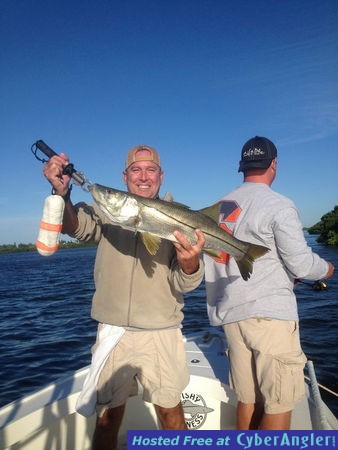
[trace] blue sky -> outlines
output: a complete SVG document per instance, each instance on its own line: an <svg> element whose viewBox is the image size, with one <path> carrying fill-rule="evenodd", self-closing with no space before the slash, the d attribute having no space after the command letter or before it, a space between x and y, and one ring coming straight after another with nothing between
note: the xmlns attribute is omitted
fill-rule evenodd
<svg viewBox="0 0 338 450"><path fill-rule="evenodd" d="M148 144L160 150L165 176L162 192L171 191L176 200L197 209L210 205L243 180L237 171L241 147L246 140L255 135L267 136L276 144L279 152L278 175L273 188L296 201L304 226L312 225L337 204L338 118L338 2L334 0L98 0L0 0L0 112L1 134L0 201L0 244L35 242L45 197L50 194L50 187L42 175L42 165L31 155L30 146L40 138L58 152L66 152L78 170L82 170L91 181L123 189L121 174L127 149L137 144ZM73 201L91 200L90 195L74 186Z"/></svg>

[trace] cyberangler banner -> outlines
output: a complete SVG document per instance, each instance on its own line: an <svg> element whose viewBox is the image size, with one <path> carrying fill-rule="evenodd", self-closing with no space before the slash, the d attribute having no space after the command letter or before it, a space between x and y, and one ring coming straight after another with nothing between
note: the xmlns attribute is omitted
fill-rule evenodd
<svg viewBox="0 0 338 450"><path fill-rule="evenodd" d="M218 431L214 430L192 431L181 431L173 430L169 431L159 430L130 430L128 433L128 450L137 449L150 449L155 447L159 447L165 449L182 450L191 449L217 449L226 448L229 450L260 450L267 449L272 450L283 449L281 450L295 449L299 450L304 449L331 449L336 447L336 441L337 431L307 431L303 430L291 431Z"/></svg>

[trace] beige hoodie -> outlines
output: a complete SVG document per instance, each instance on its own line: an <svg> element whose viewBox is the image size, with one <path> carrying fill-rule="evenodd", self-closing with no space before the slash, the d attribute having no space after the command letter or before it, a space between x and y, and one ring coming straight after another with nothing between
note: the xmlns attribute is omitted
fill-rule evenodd
<svg viewBox="0 0 338 450"><path fill-rule="evenodd" d="M163 239L156 256L149 255L138 233L133 232L112 224L96 205L89 205L85 203L80 203L75 206L78 217L79 225L73 236L81 241L96 242L98 246L94 270L95 292L92 305L92 318L102 323L140 329L160 329L179 326L183 318L182 310L184 303L182 294L193 290L198 287L204 277L204 267L201 260L199 271L191 275L185 274L180 268L177 261L175 248L172 243Z"/></svg>

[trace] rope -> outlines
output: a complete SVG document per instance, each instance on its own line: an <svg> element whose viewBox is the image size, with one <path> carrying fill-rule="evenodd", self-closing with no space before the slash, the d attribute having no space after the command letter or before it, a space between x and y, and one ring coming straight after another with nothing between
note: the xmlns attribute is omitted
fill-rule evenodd
<svg viewBox="0 0 338 450"><path fill-rule="evenodd" d="M319 383L317 383L320 388L324 390L337 397L338 397L338 393L335 392L324 386ZM311 382L311 380L308 376L304 376L304 377L306 380Z"/></svg>

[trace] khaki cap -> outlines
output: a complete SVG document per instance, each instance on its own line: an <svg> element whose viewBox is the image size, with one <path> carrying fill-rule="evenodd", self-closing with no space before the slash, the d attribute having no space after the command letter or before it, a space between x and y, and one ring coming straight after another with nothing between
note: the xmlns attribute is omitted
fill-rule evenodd
<svg viewBox="0 0 338 450"><path fill-rule="evenodd" d="M160 160L158 152L153 148L149 146L145 145L137 145L129 150L126 160L126 168L128 168L132 163L140 161L151 161L158 165L160 168Z"/></svg>

